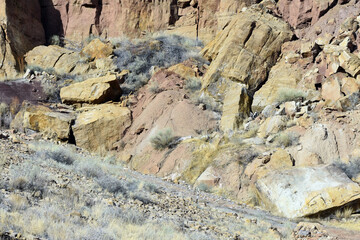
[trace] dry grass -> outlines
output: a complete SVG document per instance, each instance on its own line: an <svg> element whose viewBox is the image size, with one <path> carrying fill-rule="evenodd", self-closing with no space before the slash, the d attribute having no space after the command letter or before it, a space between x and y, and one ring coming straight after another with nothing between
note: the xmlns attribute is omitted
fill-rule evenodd
<svg viewBox="0 0 360 240"><path fill-rule="evenodd" d="M157 132L156 135L151 138L150 141L154 149L159 150L163 150L169 147L174 140L175 138L171 129L164 129L164 130Z"/></svg>
<svg viewBox="0 0 360 240"><path fill-rule="evenodd" d="M274 144L277 146L282 147L288 147L297 144L299 140L299 136L292 132L279 132L281 133L277 134L274 140Z"/></svg>
<svg viewBox="0 0 360 240"><path fill-rule="evenodd" d="M148 89L149 91L154 94L159 93L161 90L158 83L159 82L153 81L149 84Z"/></svg>
<svg viewBox="0 0 360 240"><path fill-rule="evenodd" d="M282 88L278 90L276 100L279 104L280 103L297 100L301 99L305 99L307 95L304 91L298 89L288 88Z"/></svg>
<svg viewBox="0 0 360 240"><path fill-rule="evenodd" d="M253 127L248 130L242 134L241 133L240 138L243 138L244 139L256 137L257 134L259 129L259 126L255 126L257 127Z"/></svg>
<svg viewBox="0 0 360 240"><path fill-rule="evenodd" d="M9 201L11 208L13 211L17 211L22 210L27 208L28 204L28 202L26 198L17 194L14 193L9 196Z"/></svg>

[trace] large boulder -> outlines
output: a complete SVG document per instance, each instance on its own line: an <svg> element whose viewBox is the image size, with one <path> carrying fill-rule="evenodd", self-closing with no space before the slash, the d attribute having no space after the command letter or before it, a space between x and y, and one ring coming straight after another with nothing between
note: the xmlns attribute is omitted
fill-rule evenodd
<svg viewBox="0 0 360 240"><path fill-rule="evenodd" d="M263 205L270 210L276 213L289 218L295 218L308 216L330 209L343 206L348 203L356 200L360 200L360 186L349 179L343 171L331 165L311 167L303 167L295 168L279 171L274 171L259 179L256 184Z"/></svg>
<svg viewBox="0 0 360 240"><path fill-rule="evenodd" d="M113 149L113 144L121 139L125 131L131 124L131 112L128 108L120 106L116 104L103 104L90 107L86 107L79 109L78 116L72 129L75 137L76 145L91 151L98 152L104 152Z"/></svg>
<svg viewBox="0 0 360 240"><path fill-rule="evenodd" d="M71 50L54 45L49 46L40 46L36 47L30 51L25 55L25 60L28 66L35 66L43 68L45 70L54 70L56 73L63 74L71 73L72 70L75 69L81 59L79 54L72 51Z"/></svg>
<svg viewBox="0 0 360 240"><path fill-rule="evenodd" d="M96 39L93 40L87 45L82 49L81 54L85 55L86 56L91 60L96 59L106 58L110 56L113 52L113 48L111 43L105 43L100 40L96 38Z"/></svg>
<svg viewBox="0 0 360 240"><path fill-rule="evenodd" d="M60 95L62 102L67 104L80 103L84 103L97 104L102 103L113 100L118 100L121 95L121 91L118 80L116 75L105 75L107 76L96 78L92 78L82 82L72 84L60 90Z"/></svg>
<svg viewBox="0 0 360 240"><path fill-rule="evenodd" d="M17 114L11 125L12 128L24 131L28 129L41 133L44 137L49 138L56 140L67 141L71 139L71 125L75 119L75 112L68 108L64 108L57 110L49 106L41 105L35 105L24 102L21 109Z"/></svg>

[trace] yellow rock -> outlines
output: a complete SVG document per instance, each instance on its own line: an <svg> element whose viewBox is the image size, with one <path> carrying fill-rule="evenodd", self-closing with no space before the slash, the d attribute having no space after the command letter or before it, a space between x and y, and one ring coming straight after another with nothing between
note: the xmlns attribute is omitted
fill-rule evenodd
<svg viewBox="0 0 360 240"><path fill-rule="evenodd" d="M297 89L298 84L302 78L302 74L301 70L296 67L297 66L286 62L286 57L283 59L272 68L269 74L269 78L265 84L255 93L252 106L253 111L261 112L265 107L272 104L276 102L279 96L278 95L279 90L284 88L289 89Z"/></svg>
<svg viewBox="0 0 360 240"><path fill-rule="evenodd" d="M356 77L360 72L360 58L359 58L354 54L347 51L343 51L340 55L339 58L340 66L348 73L354 77Z"/></svg>
<svg viewBox="0 0 360 240"><path fill-rule="evenodd" d="M343 78L341 81L341 91L347 95L351 95L351 94L359 91L359 86L354 78L346 77L348 78Z"/></svg>
<svg viewBox="0 0 360 240"><path fill-rule="evenodd" d="M286 127L287 119L287 117L286 116L282 116L278 115L276 116L270 117L265 120L260 126L258 132L258 136L262 138L265 138L271 134L275 134L277 133Z"/></svg>
<svg viewBox="0 0 360 240"><path fill-rule="evenodd" d="M73 84L63 88L60 91L60 95L62 102L67 104L80 103L88 103L97 104L112 100L117 100L121 95L121 91L118 80L116 75L107 75L103 77L89 79L85 81Z"/></svg>
<svg viewBox="0 0 360 240"><path fill-rule="evenodd" d="M243 120L250 115L251 101L249 96L248 96L246 88L243 84L232 82L225 96L222 115L220 125L220 129L225 132L231 130L238 129Z"/></svg>
<svg viewBox="0 0 360 240"><path fill-rule="evenodd" d="M96 38L97 39L92 40L87 46L85 46L81 52L81 54L90 58L90 60L98 59L102 58L106 58L110 56L113 52L113 48L111 44L109 43L104 43L100 40Z"/></svg>
<svg viewBox="0 0 360 240"><path fill-rule="evenodd" d="M322 86L322 92L321 92L323 100L330 100L335 101L342 97L341 94L341 90L339 81L337 76L335 75L333 75L325 81Z"/></svg>
<svg viewBox="0 0 360 240"><path fill-rule="evenodd" d="M131 124L131 113L129 109L125 107L121 107L116 104L103 104L90 107L86 107L79 109L79 114L73 127L73 131L75 138L76 144L81 147L96 152L107 151L113 149L113 144L120 140L124 132Z"/></svg>
<svg viewBox="0 0 360 240"><path fill-rule="evenodd" d="M181 76L182 78L187 79L193 78L196 77L196 72L190 67L183 65L185 64L180 63L170 67L170 68L167 70L172 71Z"/></svg>
<svg viewBox="0 0 360 240"><path fill-rule="evenodd" d="M292 33L288 25L283 21L276 18L272 15L249 9L235 16L226 28L218 34L216 38L206 46L202 51L203 56L211 61L210 67L204 76L203 81L203 88L205 89L218 80L221 76L228 79L246 84L248 85L250 89L254 89L267 79L267 73L276 62L282 43L291 39Z"/></svg>
<svg viewBox="0 0 360 240"><path fill-rule="evenodd" d="M69 139L70 135L70 127L75 118L75 113L70 110L66 111L59 112L49 108L50 107L39 105L32 105L24 102L21 109L11 124L11 127L17 129L29 129L40 132L46 137L56 140L61 140L65 141Z"/></svg>
<svg viewBox="0 0 360 240"><path fill-rule="evenodd" d="M25 55L25 60L28 65L37 66L43 68L44 70L49 69L54 69L58 73L70 73L77 65L80 60L79 54L67 49L54 45L48 46L40 46L36 47L30 51Z"/></svg>

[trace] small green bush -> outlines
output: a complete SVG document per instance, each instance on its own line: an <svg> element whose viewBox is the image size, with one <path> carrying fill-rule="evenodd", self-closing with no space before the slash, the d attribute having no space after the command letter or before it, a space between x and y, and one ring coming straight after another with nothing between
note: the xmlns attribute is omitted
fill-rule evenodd
<svg viewBox="0 0 360 240"><path fill-rule="evenodd" d="M275 145L283 147L287 147L292 146L297 144L299 140L299 136L296 134L292 132L288 133L289 132L280 132L282 133L277 134L274 140Z"/></svg>
<svg viewBox="0 0 360 240"><path fill-rule="evenodd" d="M158 83L155 81L154 81L150 83L148 87L149 91L154 94L159 93L160 91L160 89Z"/></svg>
<svg viewBox="0 0 360 240"><path fill-rule="evenodd" d="M49 44L52 45L62 46L62 41L59 35L55 35L51 36L49 40Z"/></svg>
<svg viewBox="0 0 360 240"><path fill-rule="evenodd" d="M163 150L169 147L172 142L173 142L175 138L171 129L164 129L166 130L159 131L155 136L150 139L151 143L154 149L159 150Z"/></svg>
<svg viewBox="0 0 360 240"><path fill-rule="evenodd" d="M13 116L10 110L10 106L9 106L5 103L0 103L0 128L9 128L12 120Z"/></svg>
<svg viewBox="0 0 360 240"><path fill-rule="evenodd" d="M193 92L200 90L202 85L201 80L197 78L191 78L187 80L185 84L185 89L186 89Z"/></svg>
<svg viewBox="0 0 360 240"><path fill-rule="evenodd" d="M297 100L300 99L305 99L307 95L304 91L296 89L290 88L282 88L278 90L276 100L279 104L280 103Z"/></svg>

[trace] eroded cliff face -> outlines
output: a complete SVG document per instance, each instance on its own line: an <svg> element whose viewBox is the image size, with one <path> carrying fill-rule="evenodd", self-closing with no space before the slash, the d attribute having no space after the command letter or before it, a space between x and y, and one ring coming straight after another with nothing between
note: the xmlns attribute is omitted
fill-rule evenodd
<svg viewBox="0 0 360 240"><path fill-rule="evenodd" d="M243 0L239 1L231 0L210 0L206 1L202 0L160 0L142 1L127 0L123 1L101 0L40 0L42 11L42 18L46 32L47 39L53 35L63 36L72 40L81 40L87 37L91 34L98 35L105 37L118 37L124 35L134 37L139 36L145 32L167 31L195 38L198 36L203 40L207 42L222 28L230 21L230 17L241 10L244 7L256 2L255 0Z"/></svg>
<svg viewBox="0 0 360 240"><path fill-rule="evenodd" d="M45 36L41 21L40 5L38 0L32 0L28 1L24 0L17 1L1 0L0 3L1 8L0 13L0 77L14 77L16 74L15 67L17 64L17 69L20 70L22 63L21 59L25 53L34 47L45 43Z"/></svg>

